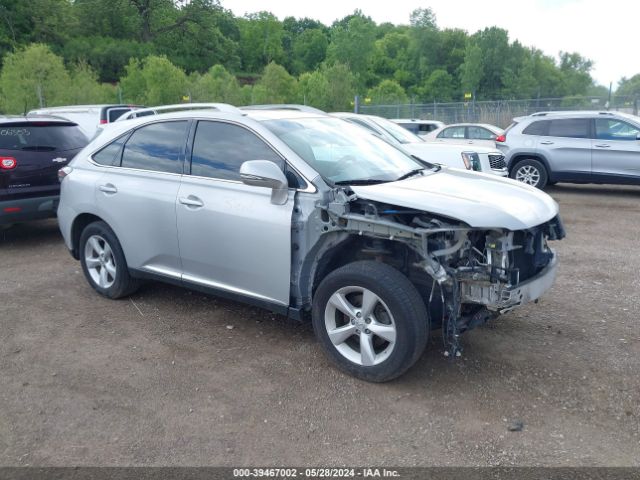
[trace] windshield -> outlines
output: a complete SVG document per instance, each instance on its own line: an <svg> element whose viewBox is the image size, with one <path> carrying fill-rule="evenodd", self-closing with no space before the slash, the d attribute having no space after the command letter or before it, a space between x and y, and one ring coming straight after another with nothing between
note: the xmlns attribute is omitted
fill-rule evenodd
<svg viewBox="0 0 640 480"><path fill-rule="evenodd" d="M405 128L391 121L381 118L371 117L371 120L384 130L396 140L402 144L413 143L423 143L422 139Z"/></svg>
<svg viewBox="0 0 640 480"><path fill-rule="evenodd" d="M425 164L420 162L364 130L339 119L326 117L327 118L308 118L267 120L262 123L283 141L322 176L326 180L333 184L338 183L372 183L394 181L414 171L425 168Z"/></svg>

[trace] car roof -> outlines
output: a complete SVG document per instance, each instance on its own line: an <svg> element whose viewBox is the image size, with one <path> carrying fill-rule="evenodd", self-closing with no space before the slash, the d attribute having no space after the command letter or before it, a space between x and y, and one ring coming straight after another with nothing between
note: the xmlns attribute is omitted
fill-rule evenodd
<svg viewBox="0 0 640 480"><path fill-rule="evenodd" d="M445 125L441 128L442 130L447 128L454 127L471 127L469 126L482 127L491 130L498 130L502 131L503 129L495 125L483 123L479 123L463 122L461 123L457 123Z"/></svg>
<svg viewBox="0 0 640 480"><path fill-rule="evenodd" d="M315 118L325 118L328 116L323 113L317 113L309 111L302 111L290 109L252 109L243 107L242 111L249 117L259 121L263 120L284 119Z"/></svg>
<svg viewBox="0 0 640 480"><path fill-rule="evenodd" d="M442 124L445 122L439 121L441 120L429 119L417 119L397 118L393 118L395 119L390 119L391 121L398 122L419 123L438 124Z"/></svg>
<svg viewBox="0 0 640 480"><path fill-rule="evenodd" d="M30 116L12 115L5 116L0 116L0 124L7 123L19 122L30 123L36 123L45 121L51 123L56 123L77 125L76 123L68 119L59 117L52 115L34 115Z"/></svg>
<svg viewBox="0 0 640 480"><path fill-rule="evenodd" d="M591 111L587 110L581 110L577 111L547 111L537 112L526 116L514 117L514 122L519 123L525 121L529 121L542 120L546 118L556 119L561 118L593 118L597 117L606 118L623 118L637 123L640 122L640 118L624 112L610 111L599 111L595 110Z"/></svg>
<svg viewBox="0 0 640 480"><path fill-rule="evenodd" d="M65 106L47 107L32 109L29 113L33 112L33 113L41 111L46 112L58 112L62 111L69 112L78 112L87 110L91 109L112 108L141 108L141 105L129 104L93 104L89 105L73 105Z"/></svg>

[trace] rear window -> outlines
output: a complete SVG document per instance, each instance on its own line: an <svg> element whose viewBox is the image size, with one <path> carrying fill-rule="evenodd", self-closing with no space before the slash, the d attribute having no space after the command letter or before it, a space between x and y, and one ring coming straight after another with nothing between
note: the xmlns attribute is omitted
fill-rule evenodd
<svg viewBox="0 0 640 480"><path fill-rule="evenodd" d="M29 123L7 123L0 125L0 149L11 150L46 151L62 151L83 148L88 142L87 138L75 124L59 124L43 123L39 124Z"/></svg>

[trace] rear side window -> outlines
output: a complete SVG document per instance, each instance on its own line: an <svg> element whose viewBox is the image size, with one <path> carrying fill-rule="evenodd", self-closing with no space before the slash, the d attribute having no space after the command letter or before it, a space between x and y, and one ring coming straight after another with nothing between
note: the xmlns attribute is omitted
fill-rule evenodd
<svg viewBox="0 0 640 480"><path fill-rule="evenodd" d="M96 163L107 166L120 166L122 147L127 137L126 135L117 139L103 148L92 156L93 159Z"/></svg>
<svg viewBox="0 0 640 480"><path fill-rule="evenodd" d="M438 134L438 138L457 139L465 139L465 127L451 127L445 129Z"/></svg>
<svg viewBox="0 0 640 480"><path fill-rule="evenodd" d="M107 119L109 123L110 123L115 121L124 114L132 110L129 108L110 108L107 112Z"/></svg>
<svg viewBox="0 0 640 480"><path fill-rule="evenodd" d="M415 124L405 123L399 123L399 125L415 134L418 134L421 128L422 127Z"/></svg>
<svg viewBox="0 0 640 480"><path fill-rule="evenodd" d="M151 124L137 129L129 138L124 147L122 158L122 167L170 173L182 173L182 166L181 155L186 138L187 121L177 121L173 122L164 122Z"/></svg>
<svg viewBox="0 0 640 480"><path fill-rule="evenodd" d="M41 123L26 123L10 123L0 125L0 149L11 150L42 151L62 151L82 148L87 145L88 139L75 124L56 124L43 122Z"/></svg>
<svg viewBox="0 0 640 480"><path fill-rule="evenodd" d="M269 146L254 133L240 126L221 122L199 121L194 140L191 163L191 175L228 180L241 180L239 172L240 167L245 161L254 160L266 160L273 161L282 168L284 161Z"/></svg>
<svg viewBox="0 0 640 480"><path fill-rule="evenodd" d="M574 119L569 119L551 120L550 122L548 136L576 138L589 138L590 124L590 119L582 118L578 118Z"/></svg>
<svg viewBox="0 0 640 480"><path fill-rule="evenodd" d="M536 121L525 127L522 133L526 135L535 135L542 136L547 134L549 121ZM505 133L509 131L512 127L517 124L513 124L509 127L508 127Z"/></svg>

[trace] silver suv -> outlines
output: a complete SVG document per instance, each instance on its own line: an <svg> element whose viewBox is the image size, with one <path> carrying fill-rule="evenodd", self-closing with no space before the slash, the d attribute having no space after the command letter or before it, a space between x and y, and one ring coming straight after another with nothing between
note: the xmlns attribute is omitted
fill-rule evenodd
<svg viewBox="0 0 640 480"><path fill-rule="evenodd" d="M342 370L368 381L387 381L405 372L423 353L431 329L442 327L447 355L459 355L459 334L493 317L539 297L554 283L557 257L546 242L564 237L556 203L545 193L508 179L424 164L361 128L335 118L308 112L228 109L224 113L207 110L159 114L111 124L61 171L61 199L57 215L65 242L73 256L80 261L87 281L99 294L116 299L133 293L144 278L164 281L258 305L298 320L311 319L317 338L331 360Z"/></svg>
<svg viewBox="0 0 640 480"><path fill-rule="evenodd" d="M539 188L558 182L616 184L640 184L640 117L616 112L597 112L579 111L575 112L541 112L525 117L516 118L503 135L496 138L496 144L505 154L511 178Z"/></svg>

